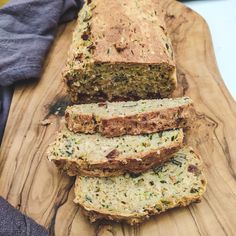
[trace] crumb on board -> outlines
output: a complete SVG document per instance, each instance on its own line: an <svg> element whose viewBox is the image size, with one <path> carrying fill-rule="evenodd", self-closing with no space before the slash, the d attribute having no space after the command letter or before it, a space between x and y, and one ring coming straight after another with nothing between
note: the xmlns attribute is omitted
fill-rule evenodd
<svg viewBox="0 0 236 236"><path fill-rule="evenodd" d="M52 124L52 122L48 119L44 119L46 120L43 120L39 123L43 126L46 126Z"/></svg>

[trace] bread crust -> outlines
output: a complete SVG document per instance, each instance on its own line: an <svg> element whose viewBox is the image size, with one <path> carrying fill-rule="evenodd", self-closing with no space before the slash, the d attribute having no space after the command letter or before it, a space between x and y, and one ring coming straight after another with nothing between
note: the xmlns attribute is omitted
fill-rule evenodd
<svg viewBox="0 0 236 236"><path fill-rule="evenodd" d="M93 56L95 62L124 63L128 63L132 66L133 63L153 64L166 63L169 65L174 66L172 55L169 50L173 50L168 37L164 20L164 14L160 8L160 4L151 0L138 1L140 2L121 0L117 1L103 0L104 1L96 0L92 0L95 7L92 11L91 24L91 30L90 30L92 37L96 43ZM106 48L111 48L108 55ZM142 20L142 25L140 25L140 20ZM166 42L169 46L164 46ZM102 32L103 37L100 36Z"/></svg>
<svg viewBox="0 0 236 236"><path fill-rule="evenodd" d="M86 133L93 133L98 132L102 135L108 137L115 137L124 135L128 134L131 135L146 134L153 133L165 130L188 127L194 119L194 110L193 103L186 104L176 107L164 109L157 109L157 111L150 112L146 112L138 114L125 116L118 116L110 118L96 117L92 115L79 113L75 115L70 108L70 107L66 109L65 116L66 124L69 130L79 134L79 132Z"/></svg>
<svg viewBox="0 0 236 236"><path fill-rule="evenodd" d="M170 158L172 154L178 151L183 145L183 132L176 141L167 147L160 148L157 150L147 152L139 153L133 156L127 157L118 157L111 159L107 159L106 161L99 163L90 164L76 158L75 158L48 156L49 160L54 162L60 171L65 172L70 176L82 175L83 176L104 177L113 176L117 176L127 172L138 174L148 170L149 169L157 166L165 162Z"/></svg>
<svg viewBox="0 0 236 236"><path fill-rule="evenodd" d="M82 211L84 215L88 218L91 223L101 220L110 220L118 222L125 222L130 225L136 225L141 223L147 220L152 216L158 215L161 213L165 212L165 210L159 211L155 209L153 209L147 210L147 214L142 216L138 215L139 214L133 215L123 215L111 214L107 212L98 212L94 209L85 207L86 206L81 205L79 200L75 198L73 203L79 204L83 211ZM192 203L199 203L201 200L201 196L193 197L189 196L187 197L186 197L180 201L174 204L174 202L172 207L168 208L168 210L171 209L179 207L184 207L189 205Z"/></svg>
<svg viewBox="0 0 236 236"><path fill-rule="evenodd" d="M70 109L70 107L68 107L65 112L65 119L67 127L70 131L72 131L76 133L80 132L83 133L87 133L92 134L96 132L98 124L92 115L81 114L77 114L76 117L74 117Z"/></svg>

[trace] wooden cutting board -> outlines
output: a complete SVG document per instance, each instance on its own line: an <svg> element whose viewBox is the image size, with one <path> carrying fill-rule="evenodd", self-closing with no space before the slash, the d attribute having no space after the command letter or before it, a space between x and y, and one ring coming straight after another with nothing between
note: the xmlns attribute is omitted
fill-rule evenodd
<svg viewBox="0 0 236 236"><path fill-rule="evenodd" d="M174 96L188 95L192 97L195 102L196 111L198 119L192 130L187 136L187 142L193 146L202 156L204 161L208 183L207 191L200 204L193 204L187 208L176 209L152 218L142 225L133 227L123 224L104 222L95 224L91 224L82 216L80 208L73 203L73 187L74 179L59 174L55 166L47 160L45 153L48 145L54 138L59 126L64 107L68 102L61 77L61 71L65 63L67 51L71 41L71 37L75 22L60 27L57 37L46 60L41 80L19 84L16 86L0 154L0 194L14 206L46 227L52 235L60 236L71 235L77 236L98 235L130 236L159 235L169 236L200 235L236 235L236 105L225 86L217 68L211 39L208 27L205 21L198 15L178 2L170 0L166 0L162 3L167 11L166 19L175 51L177 62L179 86ZM45 126L40 122L46 119L53 123Z"/></svg>

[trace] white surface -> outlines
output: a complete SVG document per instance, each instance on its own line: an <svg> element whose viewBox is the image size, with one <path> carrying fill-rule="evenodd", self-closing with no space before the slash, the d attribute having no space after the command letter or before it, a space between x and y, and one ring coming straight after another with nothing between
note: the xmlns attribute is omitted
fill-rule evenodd
<svg viewBox="0 0 236 236"><path fill-rule="evenodd" d="M236 0L196 0L194 1L183 1L183 3L204 17L208 24L211 32L214 47L216 56L217 63L223 80L234 99L236 100L236 72L235 74L236 66L236 4Z"/></svg>

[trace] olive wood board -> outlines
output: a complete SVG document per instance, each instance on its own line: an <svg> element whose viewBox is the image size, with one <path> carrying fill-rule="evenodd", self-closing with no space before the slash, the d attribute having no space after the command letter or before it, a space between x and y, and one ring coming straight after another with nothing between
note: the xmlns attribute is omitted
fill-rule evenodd
<svg viewBox="0 0 236 236"><path fill-rule="evenodd" d="M41 77L38 81L20 83L16 85L0 153L0 194L14 206L48 229L50 235L63 236L67 235L80 236L94 235L135 236L149 236L220 235L236 235L236 104L223 82L216 64L210 32L204 19L181 3L171 0L161 1L167 12L165 18L172 41L177 62L178 86L174 96L190 96L194 101L196 110L197 120L187 135L187 143L200 153L203 159L208 183L207 190L201 202L184 208L177 208L154 217L139 226L129 226L124 223L101 222L92 224L81 214L81 208L73 203L74 194L73 190L74 178L60 174L54 165L47 160L46 153L48 144L53 141L56 133L59 129L64 108L69 102L61 77L61 73L71 41L72 32L75 25L75 21L60 27L44 65L44 69Z"/></svg>

